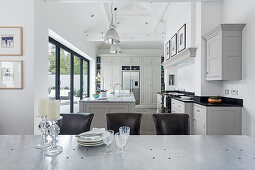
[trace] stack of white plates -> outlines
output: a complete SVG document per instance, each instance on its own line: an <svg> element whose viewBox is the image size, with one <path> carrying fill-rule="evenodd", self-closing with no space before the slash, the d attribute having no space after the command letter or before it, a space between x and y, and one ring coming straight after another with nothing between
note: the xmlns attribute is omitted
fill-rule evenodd
<svg viewBox="0 0 255 170"><path fill-rule="evenodd" d="M92 131L87 132L80 134L76 136L77 138L77 143L83 146L99 146L104 144L103 140L102 135L103 134L105 130L103 129L101 129L93 128Z"/></svg>

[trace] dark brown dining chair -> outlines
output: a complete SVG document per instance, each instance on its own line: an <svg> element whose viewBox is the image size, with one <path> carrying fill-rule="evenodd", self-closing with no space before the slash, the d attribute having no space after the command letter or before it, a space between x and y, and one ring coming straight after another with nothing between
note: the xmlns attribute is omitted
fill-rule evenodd
<svg viewBox="0 0 255 170"><path fill-rule="evenodd" d="M157 135L188 135L190 134L189 121L189 115L187 114L175 114L171 113L169 114L165 113L161 113L163 114L153 114L153 117L156 129Z"/></svg>
<svg viewBox="0 0 255 170"><path fill-rule="evenodd" d="M117 132L119 131L119 127L123 126L127 126L130 127L130 134L133 135L139 135L140 133L140 129L142 114L138 113L107 113L106 115L107 125L107 129L112 130L116 133Z"/></svg>
<svg viewBox="0 0 255 170"><path fill-rule="evenodd" d="M90 130L90 126L94 115L93 113L69 113L65 114L59 114L64 117L60 121L59 119L58 124L60 128L60 135L77 135L79 134Z"/></svg>

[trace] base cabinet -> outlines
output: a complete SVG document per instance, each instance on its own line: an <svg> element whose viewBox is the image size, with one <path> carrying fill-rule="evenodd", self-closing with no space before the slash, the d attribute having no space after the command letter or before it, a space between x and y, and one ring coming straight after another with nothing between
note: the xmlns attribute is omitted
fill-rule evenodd
<svg viewBox="0 0 255 170"><path fill-rule="evenodd" d="M193 114L194 134L197 135L241 135L241 116L242 108L240 107L206 107L201 105L195 104L194 105L193 110Z"/></svg>

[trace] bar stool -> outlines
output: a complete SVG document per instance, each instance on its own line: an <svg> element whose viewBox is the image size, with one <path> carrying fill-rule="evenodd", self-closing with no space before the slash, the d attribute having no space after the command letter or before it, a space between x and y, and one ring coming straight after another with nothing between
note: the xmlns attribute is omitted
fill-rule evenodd
<svg viewBox="0 0 255 170"><path fill-rule="evenodd" d="M153 117L156 129L157 135L188 135L190 134L189 123L189 115L187 114L177 114L169 113L171 114L165 113L161 113L163 114L153 114Z"/></svg>
<svg viewBox="0 0 255 170"><path fill-rule="evenodd" d="M142 114L138 113L107 113L106 116L107 123L107 127L109 130L113 130L115 133L119 131L119 127L123 126L127 126L130 127L130 135L139 135L140 133L140 129Z"/></svg>
<svg viewBox="0 0 255 170"><path fill-rule="evenodd" d="M79 134L90 130L90 126L94 115L93 113L69 113L65 114L59 114L64 117L60 121L59 119L58 124L60 128L60 135L77 135Z"/></svg>

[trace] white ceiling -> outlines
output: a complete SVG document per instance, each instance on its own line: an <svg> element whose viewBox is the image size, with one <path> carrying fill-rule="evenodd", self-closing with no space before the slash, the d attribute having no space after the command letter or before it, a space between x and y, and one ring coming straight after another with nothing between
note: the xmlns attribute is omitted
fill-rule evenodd
<svg viewBox="0 0 255 170"><path fill-rule="evenodd" d="M115 21L117 26L117 30L120 36L121 43L120 44L122 48L142 48L146 49L157 48L163 48L163 43L165 36L165 26L164 21L161 20L169 4L165 2L156 3L144 2L138 2L136 3L114 3L113 8L117 7L117 22ZM111 19L111 3L66 3L52 2L46 1L47 5L52 9L52 18L56 18L62 17L61 21L57 20L61 25L61 26L65 25L66 27L79 32L86 42L87 41L94 42L98 48L109 48L109 46L103 43L104 36L109 28L109 24Z"/></svg>

